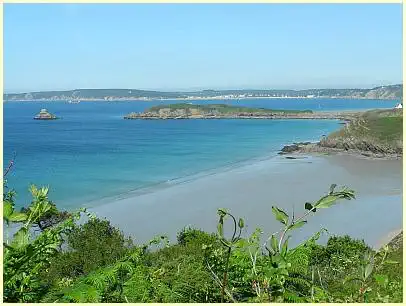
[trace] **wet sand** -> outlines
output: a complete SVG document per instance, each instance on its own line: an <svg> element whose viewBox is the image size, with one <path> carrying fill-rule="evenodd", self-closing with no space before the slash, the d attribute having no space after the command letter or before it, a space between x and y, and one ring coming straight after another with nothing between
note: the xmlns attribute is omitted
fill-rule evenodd
<svg viewBox="0 0 406 306"><path fill-rule="evenodd" d="M283 157L276 157L193 180L149 193L113 201L109 200L102 201L91 210L101 217L106 217L126 234L131 235L138 244L149 240L155 235L167 234L171 241L175 241L177 232L188 225L212 232L216 230L217 218L217 208L226 208L236 216L245 218L248 234L260 227L266 235L279 229L279 224L275 221L270 206L275 205L291 213L293 208L297 217L304 211L304 203L315 201L327 192L331 184L345 185L356 191L356 200L344 201L328 209L322 209L308 219L309 223L293 234L292 243L297 244L323 227L328 229L329 233L339 235L347 234L355 238L362 239L373 247L379 246L390 233L402 228L402 160L372 160L349 156L332 156L304 156L307 158L290 160ZM321 241L326 241L326 236Z"/></svg>

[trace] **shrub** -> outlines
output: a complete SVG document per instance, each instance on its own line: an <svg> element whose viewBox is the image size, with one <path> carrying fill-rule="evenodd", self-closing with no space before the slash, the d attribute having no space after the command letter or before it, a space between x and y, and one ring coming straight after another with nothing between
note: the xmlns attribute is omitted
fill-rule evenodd
<svg viewBox="0 0 406 306"><path fill-rule="evenodd" d="M187 227L186 227L180 231L177 236L177 238L178 244L182 245L191 244L197 244L201 246L205 244L209 244L215 242L217 238L215 234L210 234L198 229Z"/></svg>
<svg viewBox="0 0 406 306"><path fill-rule="evenodd" d="M105 266L116 261L126 254L132 245L131 239L126 239L122 233L116 228L111 225L109 221L94 218L82 225L76 226L74 230L67 235L67 251L58 254L58 256L52 260L47 276L44 276L48 283L65 278L74 278L88 273L95 269Z"/></svg>

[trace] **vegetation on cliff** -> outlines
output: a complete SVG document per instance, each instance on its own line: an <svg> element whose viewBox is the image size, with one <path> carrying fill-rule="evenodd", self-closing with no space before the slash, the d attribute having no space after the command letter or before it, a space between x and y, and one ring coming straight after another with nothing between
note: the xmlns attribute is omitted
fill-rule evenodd
<svg viewBox="0 0 406 306"><path fill-rule="evenodd" d="M362 241L347 237L330 237L326 246L319 244L318 239L327 230L323 229L293 248L289 244L290 236L307 223L310 216L343 200L354 199L354 192L347 188L337 189L333 184L329 191L316 202L305 202L303 214L289 215L279 207L272 207L273 216L280 225L280 230L265 237L259 228L246 236L245 221L241 218L237 218L225 209L218 209L217 234L212 234L191 228L185 228L179 233L176 244L170 244L165 236L157 237L142 245L135 244L107 221L98 219L84 210L71 213L48 227L32 231L39 220L60 214L53 203L48 198L48 188L30 188L34 200L24 211L16 212L14 201L15 193L6 188L3 197L3 218L7 225L18 224L19 228L12 237L7 237L4 244L4 302L339 302L402 302L402 255L398 240L394 249L390 244L376 253ZM81 214L87 216L87 222L77 222Z"/></svg>
<svg viewBox="0 0 406 306"><path fill-rule="evenodd" d="M284 146L278 154L301 153L334 153L347 152L352 154L376 157L391 158L401 158L403 153L403 113L402 109L373 110L362 113L353 113L345 118L347 122L343 128L323 138L317 143L296 143Z"/></svg>
<svg viewBox="0 0 406 306"><path fill-rule="evenodd" d="M178 103L176 104L160 105L152 107L141 113L130 113L123 118L128 119L178 119L201 118L267 118L293 116L301 117L302 116L308 116L314 113L310 110L291 110L271 109L246 107L223 104L214 104L196 105L189 103Z"/></svg>
<svg viewBox="0 0 406 306"><path fill-rule="evenodd" d="M365 151L375 153L389 153L402 154L403 142L403 113L402 109L395 109L391 110L375 110L366 112L349 122L345 127L338 131L331 134L320 141L320 146L348 150L354 150Z"/></svg>

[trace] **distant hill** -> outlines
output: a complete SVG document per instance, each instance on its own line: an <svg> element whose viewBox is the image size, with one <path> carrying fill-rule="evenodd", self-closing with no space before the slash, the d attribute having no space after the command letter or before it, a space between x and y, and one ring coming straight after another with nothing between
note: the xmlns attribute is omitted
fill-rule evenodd
<svg viewBox="0 0 406 306"><path fill-rule="evenodd" d="M134 89L78 89L66 91L48 91L17 93L3 94L4 101L37 100L135 100L166 99L195 99L216 98L220 99L239 98L268 97L279 97L292 98L296 97L313 98L343 98L366 99L402 99L403 84L398 85L382 86L369 89L318 89L296 90L275 90L271 89L257 90L206 90L190 92L172 92L150 91Z"/></svg>

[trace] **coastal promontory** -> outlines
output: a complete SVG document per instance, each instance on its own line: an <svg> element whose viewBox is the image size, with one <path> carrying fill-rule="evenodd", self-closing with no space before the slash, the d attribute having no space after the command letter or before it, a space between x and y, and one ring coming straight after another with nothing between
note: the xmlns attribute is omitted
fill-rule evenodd
<svg viewBox="0 0 406 306"><path fill-rule="evenodd" d="M360 113L356 115L339 130L323 138L317 143L296 143L283 147L279 154L302 153L347 153L366 156L368 157L401 159L403 154L403 112L401 108L392 109L372 110Z"/></svg>

